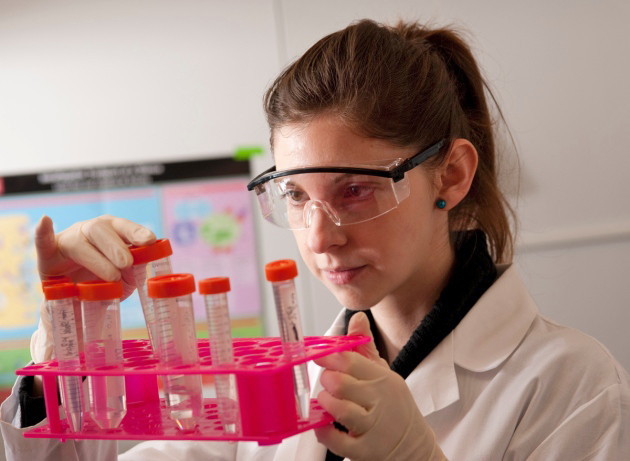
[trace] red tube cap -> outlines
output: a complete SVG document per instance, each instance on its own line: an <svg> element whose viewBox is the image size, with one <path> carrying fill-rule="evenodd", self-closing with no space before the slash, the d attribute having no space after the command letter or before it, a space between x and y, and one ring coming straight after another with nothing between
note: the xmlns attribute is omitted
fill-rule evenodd
<svg viewBox="0 0 630 461"><path fill-rule="evenodd" d="M215 277L213 278L207 278L199 281L199 294L206 295L215 294L229 292L231 288L230 286L230 282L228 277Z"/></svg>
<svg viewBox="0 0 630 461"><path fill-rule="evenodd" d="M74 283L64 283L58 282L58 283L43 287L43 290L46 300L58 300L70 298L78 296L78 291Z"/></svg>
<svg viewBox="0 0 630 461"><path fill-rule="evenodd" d="M133 257L133 265L144 264L167 257L173 254L169 239L158 239L155 243L144 246L137 246L133 245L129 247L129 249Z"/></svg>
<svg viewBox="0 0 630 461"><path fill-rule="evenodd" d="M78 291L78 298L82 301L96 301L116 299L123 297L123 289L121 281L112 282L108 282L101 280L91 280L89 281L81 282L76 284Z"/></svg>
<svg viewBox="0 0 630 461"><path fill-rule="evenodd" d="M147 282L147 286L148 296L151 298L169 298L182 296L190 294L195 291L195 284L193 274L168 274L150 278Z"/></svg>
<svg viewBox="0 0 630 461"><path fill-rule="evenodd" d="M280 260L269 263L265 266L265 272L267 280L271 282L277 282L291 279L295 278L298 274L297 268L296 264L294 260L287 259L285 260Z"/></svg>

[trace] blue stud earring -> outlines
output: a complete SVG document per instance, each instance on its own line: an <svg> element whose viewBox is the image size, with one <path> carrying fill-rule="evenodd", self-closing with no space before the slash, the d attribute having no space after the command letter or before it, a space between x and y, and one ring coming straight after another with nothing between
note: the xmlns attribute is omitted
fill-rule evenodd
<svg viewBox="0 0 630 461"><path fill-rule="evenodd" d="M441 199L438 199L436 203L436 206L440 209L444 209L446 205L446 204L445 200Z"/></svg>

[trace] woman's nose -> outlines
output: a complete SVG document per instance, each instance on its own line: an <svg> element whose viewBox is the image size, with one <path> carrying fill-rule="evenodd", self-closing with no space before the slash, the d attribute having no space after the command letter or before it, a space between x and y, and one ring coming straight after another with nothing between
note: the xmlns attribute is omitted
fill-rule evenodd
<svg viewBox="0 0 630 461"><path fill-rule="evenodd" d="M341 227L337 225L338 219L335 213L323 204L319 203L311 204L307 217L305 215L306 232L308 232L307 243L309 249L315 253L320 254L325 252L331 247L345 244L347 239L344 231Z"/></svg>

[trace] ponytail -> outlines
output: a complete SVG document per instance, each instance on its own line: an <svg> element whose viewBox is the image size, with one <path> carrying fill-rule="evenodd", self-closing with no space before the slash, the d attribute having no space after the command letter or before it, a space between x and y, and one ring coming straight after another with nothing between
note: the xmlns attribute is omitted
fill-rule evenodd
<svg viewBox="0 0 630 461"><path fill-rule="evenodd" d="M462 202L449 214L450 230L478 228L485 232L489 240L491 252L497 262L511 261L513 254L513 237L509 222L516 223L515 214L498 186L495 137L492 118L488 106L488 98L492 101L501 121L505 120L493 94L482 75L469 47L455 31L445 28L430 30L424 29L417 24L409 25L400 22L396 27L402 34L412 40L417 39L424 40L434 52L440 56L453 82L460 110L452 117L461 119L464 123L461 131L451 133L452 137L462 137L468 139L476 148L479 158L478 168L469 192ZM455 120L452 125L459 125Z"/></svg>

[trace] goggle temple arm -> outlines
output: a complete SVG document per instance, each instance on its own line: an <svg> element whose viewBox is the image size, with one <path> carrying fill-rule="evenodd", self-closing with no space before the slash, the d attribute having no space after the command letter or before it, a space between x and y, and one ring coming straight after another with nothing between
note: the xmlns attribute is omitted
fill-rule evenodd
<svg viewBox="0 0 630 461"><path fill-rule="evenodd" d="M395 183L403 179L406 172L416 167L440 152L447 142L447 138L442 140L423 151L406 160L397 167L391 170L392 178Z"/></svg>

